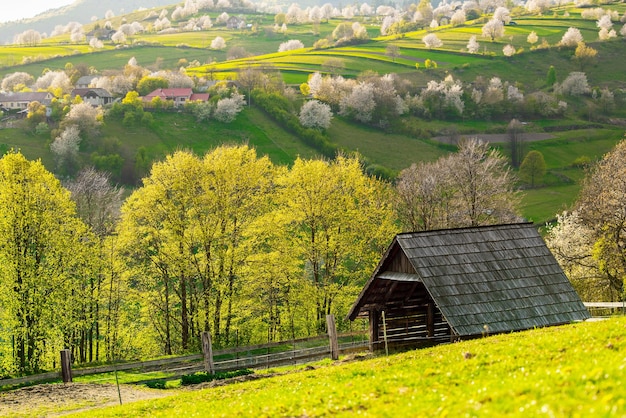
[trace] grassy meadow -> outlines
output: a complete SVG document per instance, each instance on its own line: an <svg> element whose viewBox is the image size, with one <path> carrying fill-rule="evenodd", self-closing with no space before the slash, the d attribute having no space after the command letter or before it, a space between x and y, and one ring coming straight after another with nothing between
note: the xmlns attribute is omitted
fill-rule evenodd
<svg viewBox="0 0 626 418"><path fill-rule="evenodd" d="M318 158L319 153L282 128L257 107L253 106L244 110L232 124L225 124L215 121L199 123L189 114L169 113L158 113L150 127L126 127L114 122L107 123L101 129L102 138L120 140L123 155L134 155L139 146L146 148L150 159L160 160L166 155L180 149L189 149L200 155L223 143L247 144L256 148L259 154L268 155L274 163L289 165L298 157L307 158ZM579 182L584 176L586 167L574 165L575 161L583 156L592 161L599 159L624 137L624 130L587 128L575 131L552 131L553 139L527 143L525 151L538 150L544 155L548 172L537 188L523 190L521 213L526 218L540 224L554 219L556 214L566 209L575 201L579 188ZM415 138L404 134L390 133L358 124L340 117L335 117L328 131L329 138L345 150L358 152L367 159L368 164L384 166L398 173L403 169L418 161L432 161L454 150L453 146L431 140ZM54 170L54 160L48 146L50 139L45 135L37 135L20 128L0 129L0 144L19 149L28 159L40 159L49 170ZM462 136L479 136L485 127L483 123L468 123L455 126ZM447 125L434 122L432 129L444 129ZM506 144L494 144L506 154ZM84 150L86 156L94 150Z"/></svg>
<svg viewBox="0 0 626 418"><path fill-rule="evenodd" d="M207 389L186 391L170 390L173 396L103 409L90 410L71 416L100 417L144 416L165 417L178 415L195 416L245 416L252 417L297 416L432 417L459 416L491 417L496 416L623 416L626 412L626 389L622 383L626 378L626 317L617 317L605 321L581 323L489 337L357 361L322 362L315 365L313 370L286 368L271 370L268 378Z"/></svg>

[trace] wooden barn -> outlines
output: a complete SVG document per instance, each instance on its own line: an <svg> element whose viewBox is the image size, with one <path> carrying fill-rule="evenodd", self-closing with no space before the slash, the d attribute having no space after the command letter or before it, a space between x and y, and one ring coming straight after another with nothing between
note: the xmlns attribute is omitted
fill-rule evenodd
<svg viewBox="0 0 626 418"><path fill-rule="evenodd" d="M568 323L588 319L590 315L535 227L530 223L514 224L441 230L400 234L396 236L348 314L348 319L369 318L370 330L370 350L380 349L385 331L389 345L396 346L418 346L493 333L500 333Z"/></svg>

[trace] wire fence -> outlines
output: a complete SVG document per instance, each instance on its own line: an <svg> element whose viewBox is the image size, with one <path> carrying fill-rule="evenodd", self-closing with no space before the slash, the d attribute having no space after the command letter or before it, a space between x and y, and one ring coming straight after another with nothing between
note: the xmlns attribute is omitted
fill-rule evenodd
<svg viewBox="0 0 626 418"><path fill-rule="evenodd" d="M224 372L242 369L258 369L289 365L295 365L308 363L331 357L331 352L328 335L324 334L319 336L279 342L218 350L213 352L214 368L216 372ZM202 353L189 355L145 361L119 363L95 367L72 369L70 374L74 377L103 374L114 372L125 372L132 373L133 377L125 380L129 383L141 383L156 379L148 375L155 372L167 375L166 380L179 378L184 375L206 370L205 357ZM339 352L343 354L369 349L369 341L364 333L348 333L338 335L339 345ZM34 375L0 380L0 388L54 381L62 378L61 370ZM110 379L108 376L101 379L94 379L89 381L96 382Z"/></svg>

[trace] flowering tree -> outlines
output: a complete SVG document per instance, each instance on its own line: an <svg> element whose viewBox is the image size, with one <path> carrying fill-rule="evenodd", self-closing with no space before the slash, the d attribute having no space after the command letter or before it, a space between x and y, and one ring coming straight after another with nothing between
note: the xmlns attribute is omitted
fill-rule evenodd
<svg viewBox="0 0 626 418"><path fill-rule="evenodd" d="M617 34L614 29L610 29L602 28L599 31L598 35L599 39L604 41L617 36Z"/></svg>
<svg viewBox="0 0 626 418"><path fill-rule="evenodd" d="M366 123L370 121L372 117L372 113L376 106L374 91L374 86L370 83L365 83L361 82L352 89L351 93L342 98L340 104L340 114L353 117L357 120Z"/></svg>
<svg viewBox="0 0 626 418"><path fill-rule="evenodd" d="M29 74L25 72L15 72L5 76L0 84L0 88L5 91L18 91L25 87L29 86L34 82L34 78Z"/></svg>
<svg viewBox="0 0 626 418"><path fill-rule="evenodd" d="M450 20L450 23L454 26L460 26L464 24L465 24L466 18L466 14L464 10L463 9L459 9L455 11Z"/></svg>
<svg viewBox="0 0 626 418"><path fill-rule="evenodd" d="M81 141L79 129L76 125L71 125L61 132L61 134L57 137L55 139L50 146L52 151L55 156L58 169L68 174L72 174L78 167L78 158L79 146Z"/></svg>
<svg viewBox="0 0 626 418"><path fill-rule="evenodd" d="M95 37L92 37L89 42L89 46L94 49L100 49L104 47L104 45L102 41Z"/></svg>
<svg viewBox="0 0 626 418"><path fill-rule="evenodd" d="M171 28L171 23L169 19L168 20L166 16L162 18L158 19L154 22L153 27L157 32Z"/></svg>
<svg viewBox="0 0 626 418"><path fill-rule="evenodd" d="M531 31L531 32L527 37L527 42L532 45L533 45L538 41L538 37L535 31Z"/></svg>
<svg viewBox="0 0 626 418"><path fill-rule="evenodd" d="M284 42L279 45L278 52L283 52L300 49L304 48L304 44L299 40L289 40L285 42Z"/></svg>
<svg viewBox="0 0 626 418"><path fill-rule="evenodd" d="M115 43L118 44L122 44L126 42L126 36L123 32L119 31L117 31L111 36L111 40Z"/></svg>
<svg viewBox="0 0 626 418"><path fill-rule="evenodd" d="M584 40L580 30L576 28L570 27L565 33L559 43L560 46L567 47L575 47Z"/></svg>
<svg viewBox="0 0 626 418"><path fill-rule="evenodd" d="M514 55L516 51L515 47L509 44L508 44L503 47L503 53L506 57L510 57Z"/></svg>
<svg viewBox="0 0 626 418"><path fill-rule="evenodd" d="M64 71L48 71L37 79L34 85L34 89L41 90L51 91L55 96L60 97L65 93L69 93L73 87L69 78Z"/></svg>
<svg viewBox="0 0 626 418"><path fill-rule="evenodd" d="M584 300L622 300L624 293L624 280L626 269L624 253L626 214L623 197L626 193L626 179L623 167L626 156L626 141L622 141L595 166L583 181L580 195L573 212L564 214L558 218L558 224L549 232L547 242L557 259Z"/></svg>
<svg viewBox="0 0 626 418"><path fill-rule="evenodd" d="M607 31L611 29L613 25L613 23L610 15L604 15L600 17L596 23L596 26L600 29L606 29Z"/></svg>
<svg viewBox="0 0 626 418"><path fill-rule="evenodd" d="M501 21L503 24L507 24L511 22L510 12L506 7L498 6L494 12L492 19Z"/></svg>
<svg viewBox="0 0 626 418"><path fill-rule="evenodd" d="M63 119L61 126L64 127L75 126L79 129L79 133L87 135L95 135L97 132L97 128L102 122L103 113L101 107L94 107L88 103L83 102L83 103L72 104L70 109Z"/></svg>
<svg viewBox="0 0 626 418"><path fill-rule="evenodd" d="M225 48L226 47L226 43L224 39L222 37L218 36L217 37L213 39L210 46L212 50L213 49L220 50Z"/></svg>
<svg viewBox="0 0 626 418"><path fill-rule="evenodd" d="M32 29L27 30L14 36L14 43L22 45L35 46L41 42L42 37L40 33Z"/></svg>
<svg viewBox="0 0 626 418"><path fill-rule="evenodd" d="M362 25L358 22L354 22L352 25L353 37L354 39L361 40L365 40L369 38L369 36L367 32L366 27Z"/></svg>
<svg viewBox="0 0 626 418"><path fill-rule="evenodd" d="M472 35L469 40L467 46L468 52L474 54L478 52L480 48L480 46L475 35Z"/></svg>
<svg viewBox="0 0 626 418"><path fill-rule="evenodd" d="M593 48L588 46L583 42L579 42L576 48L574 55L574 59L579 62L581 71L583 71L586 66L592 63L596 60L597 50Z"/></svg>
<svg viewBox="0 0 626 418"><path fill-rule="evenodd" d="M492 18L492 19L487 22L481 29L483 38L490 38L493 42L497 38L504 36L504 26L502 20Z"/></svg>
<svg viewBox="0 0 626 418"><path fill-rule="evenodd" d="M230 16L225 12L224 12L217 16L216 21L215 19L216 24L226 24Z"/></svg>
<svg viewBox="0 0 626 418"><path fill-rule="evenodd" d="M465 106L462 98L463 92L462 84L460 80L454 80L452 76L448 75L442 82L432 80L427 83L427 88L422 91L420 97L422 98L424 105L432 114L442 118L448 113L452 113L456 115L462 115Z"/></svg>
<svg viewBox="0 0 626 418"><path fill-rule="evenodd" d="M561 84L556 86L555 90L562 94L575 96L589 93L591 90L588 83L586 75L584 72L571 72L565 80Z"/></svg>
<svg viewBox="0 0 626 418"><path fill-rule="evenodd" d="M429 33L422 38L422 40L427 48L431 49L433 48L437 48L443 46L443 42L433 33Z"/></svg>
<svg viewBox="0 0 626 418"><path fill-rule="evenodd" d="M548 10L549 9L551 4L550 0L527 0L524 6L530 13L535 13L539 14L544 12Z"/></svg>
<svg viewBox="0 0 626 418"><path fill-rule="evenodd" d="M300 110L299 119L301 124L305 127L310 128L327 129L330 125L333 115L330 106L317 100L310 100L305 103Z"/></svg>
<svg viewBox="0 0 626 418"><path fill-rule="evenodd" d="M225 123L229 123L233 121L242 109L246 102L245 101L244 96L238 93L234 93L231 97L227 98L220 99L217 104L214 114L215 119Z"/></svg>

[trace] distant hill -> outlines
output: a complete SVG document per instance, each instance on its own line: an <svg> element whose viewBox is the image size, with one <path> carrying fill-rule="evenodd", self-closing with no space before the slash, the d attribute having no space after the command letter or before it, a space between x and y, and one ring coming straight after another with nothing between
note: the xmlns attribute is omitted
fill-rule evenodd
<svg viewBox="0 0 626 418"><path fill-rule="evenodd" d="M38 15L33 18L10 22L0 24L0 43L4 44L12 42L15 34L23 32L28 29L33 29L41 33L45 33L50 34L56 25L64 25L70 22L74 21L86 24L90 22L92 17L95 16L102 19L107 11L111 10L117 15L124 14L142 8L150 9L156 7L172 5L182 3L175 0L109 0L105 1L95 0L76 0L73 4L47 11Z"/></svg>

